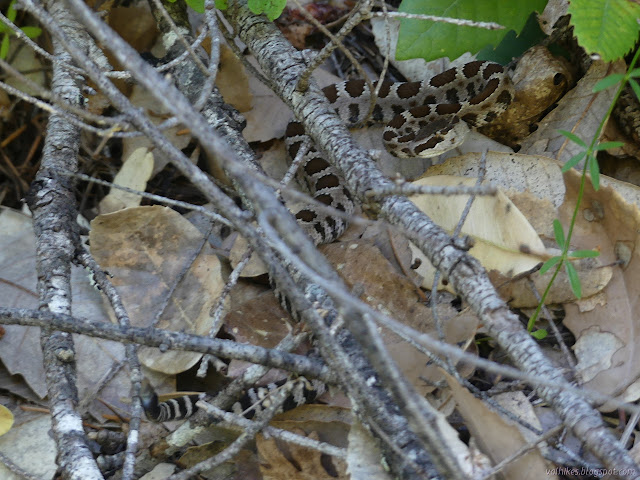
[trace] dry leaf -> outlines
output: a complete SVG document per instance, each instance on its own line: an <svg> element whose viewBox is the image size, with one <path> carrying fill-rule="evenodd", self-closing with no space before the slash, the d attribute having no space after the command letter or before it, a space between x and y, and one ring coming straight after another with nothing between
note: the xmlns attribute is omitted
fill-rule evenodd
<svg viewBox="0 0 640 480"><path fill-rule="evenodd" d="M0 452L25 471L35 478L53 478L57 468L56 463L56 446L54 441L48 434L51 428L51 419L49 415L36 415L33 419L15 427L0 438ZM0 477L4 480L21 480L25 477L13 473L0 462Z"/></svg>
<svg viewBox="0 0 640 480"><path fill-rule="evenodd" d="M133 88L129 98L134 107L144 109L148 114L151 121L155 124L159 124L167 118L167 112L147 90L136 84ZM122 157L126 159L130 157L134 151L140 148L145 148L154 151L154 164L153 175L162 170L167 164L168 160L164 154L159 150L152 150L155 148L150 139L145 136L123 138L122 144ZM167 129L163 130L163 134L172 145L181 150L185 148L189 144L191 136L187 134L183 134L184 127L180 125Z"/></svg>
<svg viewBox="0 0 640 480"><path fill-rule="evenodd" d="M13 415L10 410L3 405L0 405L0 436L6 434L11 428L13 424L14 420Z"/></svg>
<svg viewBox="0 0 640 480"><path fill-rule="evenodd" d="M639 250L640 215L638 211L640 189L631 185L611 180L601 175L601 189L595 193L588 180L574 231L572 246L576 248L598 248L603 265L621 261L621 265L611 267L613 274L611 281L603 291L604 300L598 303L590 303L588 311L581 310L582 302L565 305L566 315L564 323L576 337L575 353L579 360L578 369L585 376L586 386L602 393L616 396L621 400L633 402L640 397L637 379L640 368L640 338L637 334L640 329L638 312L640 308L640 283ZM560 211L563 224L567 225L573 210L580 181L580 174L572 170L565 174L567 189L567 201ZM606 405L601 408L606 411L613 409L613 405Z"/></svg>
<svg viewBox="0 0 640 480"><path fill-rule="evenodd" d="M445 373L445 377L452 391L458 405L458 411L466 421L466 425L478 444L481 450L491 458L495 465L518 451L528 443L516 426L490 409L480 400L475 398L467 389L463 387L451 376ZM505 467L502 472L507 479L536 480L543 478L557 479L556 475L550 475L544 459L538 450L534 449Z"/></svg>
<svg viewBox="0 0 640 480"><path fill-rule="evenodd" d="M177 212L165 207L154 206L132 208L97 217L93 221L90 236L91 252L98 263L112 275L112 282L118 289L134 326L151 326L203 335L207 334L211 325L210 310L215 303L224 284L221 274L221 264L208 243L204 243L201 233ZM188 369L198 361L202 354L190 352L169 351L163 354L156 348L141 347L139 353L142 363L148 367L166 373L177 373Z"/></svg>
<svg viewBox="0 0 640 480"><path fill-rule="evenodd" d="M114 184L140 191L145 191L147 183L149 179L154 165L153 158L153 154L149 152L147 148L140 148L133 151L125 160L120 170L113 180ZM138 195L121 190L113 187L108 194L100 201L99 210L101 214L111 213L126 208L139 206L142 198Z"/></svg>
<svg viewBox="0 0 640 480"><path fill-rule="evenodd" d="M379 440L372 435L357 419L353 423L349 432L349 441L348 454L346 459L347 465L347 471L351 476L352 480L366 479L373 480L391 480L391 475L382 467L382 454L378 445Z"/></svg>
<svg viewBox="0 0 640 480"><path fill-rule="evenodd" d="M564 182L558 161L539 156L488 152L486 160L486 182L499 186L535 229L539 236L555 244L552 223L558 216L557 208L564 202L565 190ZM515 307L527 307L536 306L538 302L529 284L530 279L539 292L546 290L550 275L540 276L537 272L519 280L513 281L512 276L494 269L489 271L490 280L499 290L502 297ZM582 281L583 297L588 297L602 290L611 278L611 269L607 267L599 267L600 263L592 259L585 259L574 263ZM425 175L462 175L472 177L478 174L480 155L476 153L449 159L444 163L430 168ZM547 299L547 303L562 303L575 300L566 272L562 269Z"/></svg>
<svg viewBox="0 0 640 480"><path fill-rule="evenodd" d="M406 325L420 332L429 333L436 333L430 308L420 303L420 299L412 282L397 272L376 247L361 241L335 243L321 246L320 250L334 266L349 288L362 290L361 299L375 309L402 321ZM407 378L421 394L431 392L434 388L423 380L428 379L434 382L442 380L438 369L428 365L429 358L416 350L394 334L383 328L383 336L387 349ZM477 325L477 318L470 313L460 314L448 304L439 304L437 310L442 321L446 341L452 344L465 345L474 337Z"/></svg>
<svg viewBox="0 0 640 480"><path fill-rule="evenodd" d="M291 110L267 87L251 75L248 82L253 96L253 108L244 114L247 124L242 134L248 142L259 141L266 141L283 136L287 125L292 118ZM321 87L341 81L338 77L319 69L315 71L312 76ZM250 63L256 65L255 60L249 59Z"/></svg>
<svg viewBox="0 0 640 480"><path fill-rule="evenodd" d="M206 470L200 474L204 478L227 479L258 480L262 480L259 470L257 455L247 449L243 449L231 460L225 462L212 469ZM189 468L218 454L225 449L234 438L223 441L217 440L188 448L184 455L179 459L178 464L183 468ZM237 433L228 432L237 438ZM230 434L222 434L223 438Z"/></svg>
<svg viewBox="0 0 640 480"><path fill-rule="evenodd" d="M263 460L260 464L260 468L264 480L316 480L347 479L348 477L345 472L346 468L343 461L330 456L330 465L322 460L323 453L290 443L283 447L283 451L278 446L278 441L272 438L268 439L259 434L256 438L256 445L259 453ZM318 441L317 432L313 432L305 436ZM304 431L295 429L294 433L304 435ZM331 467L331 471L326 469Z"/></svg>
<svg viewBox="0 0 640 480"><path fill-rule="evenodd" d="M554 26L559 19L567 14L568 6L568 2L565 0L550 0L547 4L543 12L539 15L538 20L540 26L544 33L548 35L551 35Z"/></svg>
<svg viewBox="0 0 640 480"><path fill-rule="evenodd" d="M514 279L503 275L499 272L493 270L488 273L492 283L498 290L500 296L514 308L532 308L537 306L539 301L531 287L530 282L532 282L539 295L546 289L551 277L551 272L546 272L543 276L537 271L523 278ZM572 262L581 280L581 290L585 302L599 301L597 295L607 286L613 275L612 268L607 266L601 266L597 259L590 258ZM575 294L572 289L566 270L562 269L555 278L553 285L545 300L545 304L561 304L576 301Z"/></svg>
<svg viewBox="0 0 640 480"><path fill-rule="evenodd" d="M160 463L153 468L153 470L149 472L140 478L140 480L165 480L171 476L175 471L177 467L173 464L165 463Z"/></svg>
<svg viewBox="0 0 640 480"><path fill-rule="evenodd" d="M292 330L289 321L290 315L281 307L272 291L267 291L249 300L230 311L225 318L225 330L234 337L235 341L268 348L273 348ZM232 359L228 367L228 376L232 378L239 377L252 363ZM260 382L267 383L282 379L283 375L281 371L272 369Z"/></svg>
<svg viewBox="0 0 640 480"><path fill-rule="evenodd" d="M41 62L39 57L32 48L28 48L22 45L20 41L12 40L9 45L9 51L6 59L11 59L11 66L16 70L20 72L26 72L23 75L37 85L44 88L46 83L45 70ZM9 75L3 80L9 85L29 95L36 96L40 96L39 92L35 91L27 86L23 80L13 76Z"/></svg>
<svg viewBox="0 0 640 480"><path fill-rule="evenodd" d="M243 63L239 60L230 48L225 43L221 43L220 48L220 65L216 79L216 83L225 102L231 105L240 112L246 112L251 108L252 100L252 95L249 89L249 81L245 71Z"/></svg>
<svg viewBox="0 0 640 480"><path fill-rule="evenodd" d="M475 242L469 253L479 260L487 270L494 269L504 273L509 277L531 269L546 258L545 248L534 229L516 207L502 192L498 191L497 195L477 197L462 228L462 234L471 236ZM436 223L449 233L453 231L468 200L466 195L447 196L443 195L419 195L411 198L413 202ZM476 181L470 178L447 176L424 177L412 184L419 185L441 186L474 185ZM426 257L413 245L414 259L419 259L421 265L415 270L424 277L422 287L430 289L433 284L435 270ZM453 291L450 287L442 285L446 289Z"/></svg>
<svg viewBox="0 0 640 480"><path fill-rule="evenodd" d="M0 268L4 282L0 282L0 297L10 299L6 307L38 309L36 288L35 239L31 218L9 209L3 209L0 213L0 249L3 253ZM47 393L40 340L40 329L35 327L24 327L16 325L7 325L5 334L0 343L0 359L12 375L20 374L32 390L42 399ZM95 379L100 379L117 364L124 361L124 348L121 344L81 335L74 335L77 364L78 386L82 412L88 409L96 418L110 410L93 400L89 406L83 404L99 383ZM74 267L72 271L71 284L74 295L74 315L96 321L110 321L99 292L91 286L85 269ZM130 383L127 372L122 370L99 392L101 398L118 407L127 408L120 399L123 390L128 389Z"/></svg>

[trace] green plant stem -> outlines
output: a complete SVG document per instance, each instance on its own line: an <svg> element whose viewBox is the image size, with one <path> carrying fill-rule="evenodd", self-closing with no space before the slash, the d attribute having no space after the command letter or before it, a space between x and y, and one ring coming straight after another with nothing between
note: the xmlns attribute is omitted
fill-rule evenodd
<svg viewBox="0 0 640 480"><path fill-rule="evenodd" d="M570 248L570 244L574 228L584 192L589 165L590 161L596 161L596 158L590 159L594 154L594 150L603 129L612 112L615 105L619 97L630 78L635 65L640 55L640 49L638 49L635 54L629 66L625 75L620 83L613 100L610 105L606 114L601 121L596 131L586 152L580 185L576 203L567 234L561 256L561 260L557 265L550 281L533 315L530 319L527 327L529 332L531 332L536 321L544 304L552 285L564 264L568 259L568 253Z"/></svg>

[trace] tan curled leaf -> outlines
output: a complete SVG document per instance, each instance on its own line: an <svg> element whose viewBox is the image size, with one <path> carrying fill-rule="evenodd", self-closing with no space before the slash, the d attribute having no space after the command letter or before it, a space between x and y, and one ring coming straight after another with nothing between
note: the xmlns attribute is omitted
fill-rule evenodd
<svg viewBox="0 0 640 480"><path fill-rule="evenodd" d="M488 152L486 159L486 167L485 182L499 186L525 217L542 239L555 243L552 225L553 220L559 216L558 209L565 200L566 189L559 162L543 156ZM550 278L549 274L542 276L537 273L515 281L507 273L489 269L490 280L498 289L502 297L515 307L531 307L537 305L538 301L531 288L529 280L533 282L539 292L544 291ZM589 297L602 290L611 278L611 268L599 266L604 262L592 259L585 259L573 263L578 271L583 287L583 297ZM472 178L479 174L480 154L475 153L451 158L442 164L434 166L427 171L425 176L444 174L468 176ZM564 269L558 275L546 303L562 303L573 301L575 297Z"/></svg>
<svg viewBox="0 0 640 480"><path fill-rule="evenodd" d="M151 326L203 335L208 333L211 324L210 309L215 303L224 284L221 273L221 264L208 242L204 242L202 234L188 221L176 212L166 207L153 206L132 208L97 217L93 220L90 236L91 252L103 269L113 275L112 282L118 288L133 325L145 327ZM139 353L142 363L150 368L165 373L176 373L186 370L195 364L202 355L197 353L172 351L161 353L158 349L141 347Z"/></svg>
<svg viewBox="0 0 640 480"><path fill-rule="evenodd" d="M462 228L462 234L471 236L475 243L469 253L479 260L487 270L494 269L511 276L531 269L546 258L545 248L536 232L519 210L502 192L498 191L495 196L477 197ZM420 195L411 198L413 202L436 223L449 233L453 232L467 202L468 196L464 195L449 196L439 195ZM447 176L424 177L412 184L419 185L442 186L475 185L475 180L470 178ZM413 245L414 257L420 260L420 265L417 270L424 278L422 286L431 289L435 271L427 258Z"/></svg>
<svg viewBox="0 0 640 480"><path fill-rule="evenodd" d="M153 155L148 149L143 147L135 150L126 158L120 170L114 179L113 183L120 186L140 191L145 191L147 183L151 175L154 163L153 159ZM107 196L100 203L99 208L100 214L108 214L126 208L139 206L142 198L141 196L121 190L116 188L112 188Z"/></svg>

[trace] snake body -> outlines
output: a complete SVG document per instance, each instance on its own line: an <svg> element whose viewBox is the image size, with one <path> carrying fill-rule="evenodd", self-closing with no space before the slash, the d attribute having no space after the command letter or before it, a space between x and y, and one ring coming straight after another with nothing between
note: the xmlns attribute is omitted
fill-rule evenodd
<svg viewBox="0 0 640 480"><path fill-rule="evenodd" d="M399 158L436 156L454 148L463 142L470 128L476 128L492 122L507 108L514 95L512 83L501 65L489 62L475 61L462 66L449 69L427 80L416 82L382 82L369 123L386 123L383 138L386 149ZM299 176L315 199L348 215L354 211L354 201L336 171L316 148L312 147L304 154ZM371 90L364 80L350 80L325 87L323 91L331 105L349 128L356 126L367 120L371 99ZM295 214L298 220L317 244L331 242L339 237L347 226L342 218L332 216L312 207L306 207ZM285 141L290 159L295 158L307 137L301 124L297 122L290 122L286 130Z"/></svg>
<svg viewBox="0 0 640 480"><path fill-rule="evenodd" d="M505 110L513 98L513 87L502 66L491 62L476 61L444 71L428 80L417 82L382 82L369 123L386 123L383 138L387 150L398 157L428 157L441 154L461 144L470 128L476 128L491 122ZM336 171L316 148L312 146L303 156L299 176L315 200L350 215L355 209L354 200ZM324 89L325 96L348 127L356 126L366 120L371 100L371 91L364 80L351 80L332 85ZM338 238L346 228L346 221L341 217L333 216L309 205L296 214L297 220L317 244L330 242ZM160 403L150 386L145 386L141 395L146 414L151 419L159 422L189 417L196 409L197 395L186 396ZM232 409L249 418L263 407L269 391L279 385L249 389ZM284 406L285 411L312 400L324 390L322 382L306 382ZM285 139L289 156L294 159L307 138L302 125L292 121L287 127ZM274 289L285 309L298 319L297 312L292 311L290 302L275 285Z"/></svg>

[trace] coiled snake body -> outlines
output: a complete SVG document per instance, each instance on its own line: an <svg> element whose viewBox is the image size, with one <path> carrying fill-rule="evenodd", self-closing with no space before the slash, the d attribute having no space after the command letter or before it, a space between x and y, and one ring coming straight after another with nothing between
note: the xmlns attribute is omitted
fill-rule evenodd
<svg viewBox="0 0 640 480"><path fill-rule="evenodd" d="M449 69L427 80L416 82L382 82L370 122L387 124L382 138L388 151L398 157L430 157L438 155L454 148L463 142L470 128L476 128L493 121L506 109L514 96L512 83L501 65L489 62L475 61L459 67ZM327 162L319 151L312 146L304 156L299 175L317 201L351 215L354 209L354 202L335 169ZM348 127L352 127L366 120L372 93L364 80L351 80L325 87L324 93L338 114ZM338 238L346 227L345 221L308 206L295 214L298 220L317 244L330 242ZM289 156L294 159L306 138L303 125L292 121L287 127L285 139Z"/></svg>
<svg viewBox="0 0 640 480"><path fill-rule="evenodd" d="M513 87L502 66L490 62L475 61L456 68L452 68L425 81L400 83L382 82L372 114L371 123L386 123L383 139L388 150L397 157L428 157L438 155L459 145L464 139L470 128L476 128L491 122L506 109L513 97ZM299 175L317 201L348 214L353 213L355 204L337 172L313 146L304 154ZM349 128L363 122L370 108L371 92L363 80L350 80L324 88L325 96ZM342 218L333 216L313 207L305 207L296 214L297 220L317 244L334 241L343 233L347 222ZM159 422L187 417L194 412L198 396L188 396L160 403L152 389L146 387L142 393L143 404L148 417ZM285 140L290 157L294 158L307 138L302 125L292 121L287 128ZM296 398L284 405L285 410L315 398L325 387L319 382L303 382ZM249 406L259 410L270 387L249 390L237 404L235 410L247 412ZM297 312L292 312L290 302L276 287L275 291L284 307L297 319Z"/></svg>

